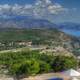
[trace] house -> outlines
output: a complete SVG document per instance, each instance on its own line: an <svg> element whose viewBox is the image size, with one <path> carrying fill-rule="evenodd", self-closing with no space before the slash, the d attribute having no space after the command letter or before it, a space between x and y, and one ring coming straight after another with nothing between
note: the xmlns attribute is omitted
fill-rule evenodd
<svg viewBox="0 0 80 80"><path fill-rule="evenodd" d="M20 46L31 46L32 44L32 42L28 41L30 42L26 41L21 41L16 43Z"/></svg>

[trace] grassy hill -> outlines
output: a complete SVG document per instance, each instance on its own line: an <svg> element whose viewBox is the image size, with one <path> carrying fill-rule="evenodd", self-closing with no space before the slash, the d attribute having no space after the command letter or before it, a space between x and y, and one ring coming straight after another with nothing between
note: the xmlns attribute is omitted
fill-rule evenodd
<svg viewBox="0 0 80 80"><path fill-rule="evenodd" d="M47 29L13 29L9 28L7 29L1 29L0 32L0 41L10 41L23 40L44 40L42 41L47 40L55 40L59 41L64 40L68 40L69 39L70 41L71 37L71 36L65 34L60 31L59 31L56 29L51 29L53 30Z"/></svg>
<svg viewBox="0 0 80 80"><path fill-rule="evenodd" d="M79 39L78 39L75 37L68 35L67 35L64 33L56 29L23 29L9 28L3 28L5 29L1 29L0 32L0 43L6 44L5 45L6 48L3 47L1 45L0 48L2 48L7 49L5 48L12 49L11 48L11 47L13 48L18 45L13 46L15 45L11 46L7 45L12 42L15 42L13 43L20 41L26 42L27 41L32 41L33 46L34 44L37 45L46 45L54 47L60 46L65 48L70 51L72 51L74 49L80 48L80 43Z"/></svg>

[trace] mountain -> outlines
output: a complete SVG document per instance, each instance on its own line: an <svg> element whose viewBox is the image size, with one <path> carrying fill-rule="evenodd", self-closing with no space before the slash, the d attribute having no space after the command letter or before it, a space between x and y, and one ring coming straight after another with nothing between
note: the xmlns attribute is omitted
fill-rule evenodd
<svg viewBox="0 0 80 80"><path fill-rule="evenodd" d="M46 47L46 45L54 48L55 47L61 46L62 47L71 52L72 52L80 48L80 40L77 38L66 34L54 28L52 29L25 29L11 28L2 28L4 29L0 29L0 47L1 51L3 47L3 49L4 49L8 48L7 49L15 48L15 46L18 46L14 44L20 42L25 42L29 41L32 42L33 45L45 45ZM10 44L13 43L13 46L8 45ZM3 46L1 46L2 43L3 45L4 43L5 47Z"/></svg>
<svg viewBox="0 0 80 80"><path fill-rule="evenodd" d="M50 21L42 19L35 19L30 17L24 16L15 16L11 18L6 19L8 18L4 19L6 18L0 18L0 28L28 28L26 29L33 28L44 28L48 29L56 27L56 24L50 22Z"/></svg>
<svg viewBox="0 0 80 80"><path fill-rule="evenodd" d="M80 24L78 23L67 22L61 23L54 23L44 19L37 19L30 16L22 16L10 15L10 17L0 17L0 29L3 28L13 28L24 29L22 28L27 29L54 29L55 28L65 33L73 36L80 37Z"/></svg>
<svg viewBox="0 0 80 80"><path fill-rule="evenodd" d="M80 29L80 24L78 23L67 22L61 23L54 23L44 19L37 19L30 16L22 16L10 15L10 17L5 18L7 17L3 17L1 18L0 16L0 28L28 28L26 29L33 28L37 29L36 28L38 29L41 28L51 29L49 28L56 28L60 30L74 30L79 31Z"/></svg>
<svg viewBox="0 0 80 80"><path fill-rule="evenodd" d="M8 49L13 48L15 47L13 46L8 47L10 46L9 45L5 43L13 43L13 41L15 45L16 42L21 42L32 41L32 44L41 45L39 44L44 45L48 45L53 47L60 46L68 50L69 51L74 53L75 51L76 50L80 48L80 39L71 35L72 34L67 35L69 34L65 31L64 32L64 28L66 30L79 30L79 24L70 23L66 23L62 24L63 23L57 24L55 24L47 20L39 19L35 19L31 17L27 16L14 16L11 18L0 18L0 42L1 44L5 44L6 48L2 47L2 46L0 47L1 49L3 48L5 49L8 48ZM79 53L78 51L77 53Z"/></svg>

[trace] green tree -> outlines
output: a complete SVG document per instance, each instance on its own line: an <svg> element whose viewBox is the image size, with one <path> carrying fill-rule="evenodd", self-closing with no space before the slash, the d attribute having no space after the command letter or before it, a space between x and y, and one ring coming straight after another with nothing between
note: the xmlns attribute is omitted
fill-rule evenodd
<svg viewBox="0 0 80 80"><path fill-rule="evenodd" d="M51 68L50 64L47 63L43 61L40 61L40 71L38 72L42 73L46 72L44 73L49 72L50 72Z"/></svg>
<svg viewBox="0 0 80 80"><path fill-rule="evenodd" d="M57 72L57 71L61 71L66 70L72 68L76 68L77 66L77 61L74 57L70 57L62 56L58 55L60 56L56 56L55 60L53 61L51 65L52 65L53 70Z"/></svg>
<svg viewBox="0 0 80 80"><path fill-rule="evenodd" d="M73 57L66 57L64 60L64 67L65 71L67 69L73 68L76 68L78 63L76 59Z"/></svg>
<svg viewBox="0 0 80 80"><path fill-rule="evenodd" d="M29 60L22 62L24 63L19 63L18 65L18 63L11 65L10 70L11 73L15 75L23 75L27 76L30 75L34 75L38 73L40 69L39 66L39 64L36 60L32 59L34 60Z"/></svg>

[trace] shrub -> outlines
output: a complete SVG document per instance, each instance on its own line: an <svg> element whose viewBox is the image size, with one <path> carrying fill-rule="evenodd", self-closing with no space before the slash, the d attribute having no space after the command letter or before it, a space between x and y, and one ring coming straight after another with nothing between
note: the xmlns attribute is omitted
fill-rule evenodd
<svg viewBox="0 0 80 80"><path fill-rule="evenodd" d="M40 61L40 73L43 73L50 72L51 69L50 64L47 63L43 61Z"/></svg>
<svg viewBox="0 0 80 80"><path fill-rule="evenodd" d="M56 56L49 54L51 55L47 54L45 54L41 53L41 55L39 50L30 50L32 51L28 50L27 51L23 50L25 51L15 52L8 52L0 54L0 65L5 66L6 69L9 69L10 74L15 75L23 75L27 76L34 75L40 73L44 73L52 71L52 70L58 72L56 71L61 71L72 68L76 68L77 64L77 60L73 57L68 57L62 56L58 55L60 56Z"/></svg>
<svg viewBox="0 0 80 80"><path fill-rule="evenodd" d="M17 64L19 63L11 65L10 70L11 73L15 75L15 74L18 75L23 75L27 76L30 75L34 75L38 73L40 69L39 67L39 63L35 60L29 60L25 61L22 63L21 63Z"/></svg>
<svg viewBox="0 0 80 80"><path fill-rule="evenodd" d="M64 60L64 70L66 70L72 68L76 68L78 64L77 60L73 57L66 57Z"/></svg>
<svg viewBox="0 0 80 80"><path fill-rule="evenodd" d="M53 61L51 67L52 65L53 70L57 72L60 71L66 70L72 68L76 68L77 66L77 61L74 57L70 57L60 56L56 56L55 60Z"/></svg>
<svg viewBox="0 0 80 80"><path fill-rule="evenodd" d="M18 64L14 64L10 65L9 70L9 72L13 75L18 75L19 73L19 69L20 71L21 64L17 63Z"/></svg>

